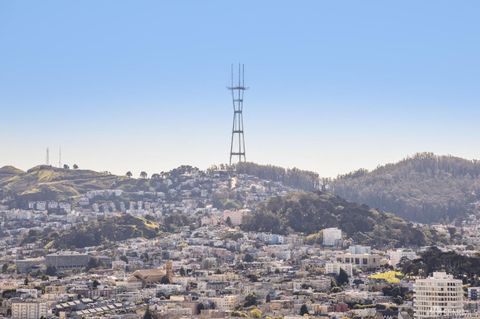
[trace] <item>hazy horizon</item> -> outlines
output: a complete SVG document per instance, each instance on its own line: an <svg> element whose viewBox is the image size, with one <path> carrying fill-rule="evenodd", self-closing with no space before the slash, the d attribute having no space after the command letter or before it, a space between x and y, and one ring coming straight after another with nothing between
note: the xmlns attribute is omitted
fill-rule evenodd
<svg viewBox="0 0 480 319"><path fill-rule="evenodd" d="M380 1L331 3L312 1L291 3L245 1L237 11L222 1L161 3L153 1L118 2L114 1L49 2L0 2L0 106L1 166L10 165L24 169L45 163L45 149L50 146L50 161L57 163L58 146L62 146L62 163L123 175L128 169L136 175L144 169L149 174L188 164L204 169L213 164L227 163L231 131L232 107L227 87L230 77L230 63L245 63L246 94L244 112L247 161L312 170L323 176L334 176L362 168L370 169L425 151L468 158L480 158L478 119L480 115L480 74L477 13L480 6L475 0L452 4L447 1L405 1L394 4Z"/></svg>
<svg viewBox="0 0 480 319"><path fill-rule="evenodd" d="M222 164L228 165L227 161L222 163L213 163L204 167L200 167L187 163L181 163L175 166L162 169L155 169L150 170L140 169L134 170L126 169L123 171L112 171L107 168L101 169L103 168L80 167L77 169L84 170L91 170L99 172L107 171L115 175L123 176L129 171L133 174L133 178L139 178L140 172L144 171L147 172L149 178L154 173L166 172L183 165L189 165L200 169L205 170L215 165L218 166ZM320 174L320 177L327 177L334 178L340 175L349 173L361 169L366 169L370 172L378 167L390 164L394 164L400 161L413 156L419 153L433 153L427 151L425 152L419 152L407 155L391 162L379 163L377 165L370 167L359 167L343 172L341 172L335 175L324 175ZM0 168L6 166L11 166L26 171L34 167L46 164L44 163L40 163L29 167L20 167L13 164L9 164L1 165ZM58 168L58 155L53 157L50 156L50 165L54 167ZM462 158L466 160L479 160L475 158L466 158L452 154L440 154L434 153L434 155L441 156L452 156ZM280 166L286 169L296 168L315 172L319 172L315 170L296 166ZM62 164L67 164L71 170L74 164L79 165L75 162L67 163L62 160ZM261 163L255 162L253 163L264 165L275 165L270 163Z"/></svg>

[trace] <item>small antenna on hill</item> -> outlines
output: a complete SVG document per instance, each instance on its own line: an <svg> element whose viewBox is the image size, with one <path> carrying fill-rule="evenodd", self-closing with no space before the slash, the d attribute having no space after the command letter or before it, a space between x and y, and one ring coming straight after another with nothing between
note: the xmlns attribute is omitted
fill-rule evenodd
<svg viewBox="0 0 480 319"><path fill-rule="evenodd" d="M62 166L61 157L62 156L61 151L61 147L59 147L59 168L63 167Z"/></svg>
<svg viewBox="0 0 480 319"><path fill-rule="evenodd" d="M46 151L46 165L50 165L49 153L49 149L47 146Z"/></svg>

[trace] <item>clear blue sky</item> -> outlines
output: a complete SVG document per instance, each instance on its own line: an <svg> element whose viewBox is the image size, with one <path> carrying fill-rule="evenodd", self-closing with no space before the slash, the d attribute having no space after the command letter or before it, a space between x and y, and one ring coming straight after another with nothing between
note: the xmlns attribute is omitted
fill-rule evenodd
<svg viewBox="0 0 480 319"><path fill-rule="evenodd" d="M57 146L62 145L64 163L122 174L127 170L157 172L187 163L206 169L210 164L228 162L232 109L227 89L231 62L243 62L246 66L246 82L250 87L245 96L244 112L248 161L314 170L327 177L362 167L373 168L379 164L398 160L420 150L480 159L480 29L478 1L233 1L97 1L0 1L0 165L10 164L26 169L45 161L45 147L50 146L52 161L56 161Z"/></svg>

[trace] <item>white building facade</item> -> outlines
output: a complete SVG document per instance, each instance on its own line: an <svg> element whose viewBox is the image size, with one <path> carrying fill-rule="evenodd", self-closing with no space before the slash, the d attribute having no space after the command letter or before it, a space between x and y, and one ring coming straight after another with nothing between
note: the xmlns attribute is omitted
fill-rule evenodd
<svg viewBox="0 0 480 319"><path fill-rule="evenodd" d="M416 279L414 286L414 318L419 319L461 316L464 312L463 307L464 304L462 282L461 280L454 279L452 275L449 275L444 272L434 272L432 276L425 279Z"/></svg>
<svg viewBox="0 0 480 319"><path fill-rule="evenodd" d="M30 301L14 301L11 306L12 312L12 319L39 319L42 317L47 317L47 303L42 302Z"/></svg>
<svg viewBox="0 0 480 319"><path fill-rule="evenodd" d="M389 264L392 266L396 267L400 262L402 258L406 258L410 260L418 259L418 255L413 250L407 249L403 249L399 248L401 249L392 250L388 252L389 256Z"/></svg>
<svg viewBox="0 0 480 319"><path fill-rule="evenodd" d="M355 267L365 269L373 269L377 268L381 266L382 258L379 254L352 254L348 252L346 253L341 253L337 254L336 259L337 263L350 264Z"/></svg>
<svg viewBox="0 0 480 319"><path fill-rule="evenodd" d="M351 264L333 262L331 263L326 263L325 266L325 273L328 274L334 274L338 275L340 273L340 269L342 269L347 273L349 277L352 277L353 273L353 269L352 264Z"/></svg>
<svg viewBox="0 0 480 319"><path fill-rule="evenodd" d="M323 245L326 246L337 246L340 242L342 238L342 231L338 228L327 228L322 230L323 241Z"/></svg>

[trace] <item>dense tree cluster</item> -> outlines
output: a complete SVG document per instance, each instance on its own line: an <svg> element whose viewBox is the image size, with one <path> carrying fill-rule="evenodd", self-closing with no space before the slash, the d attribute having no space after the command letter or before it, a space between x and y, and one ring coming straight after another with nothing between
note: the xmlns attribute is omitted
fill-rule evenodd
<svg viewBox="0 0 480 319"><path fill-rule="evenodd" d="M309 313L309 312L308 308L306 304L302 304L301 308L300 309L300 315L303 316Z"/></svg>
<svg viewBox="0 0 480 319"><path fill-rule="evenodd" d="M480 285L479 275L480 276L480 256L468 256L459 254L454 251L442 251L436 247L430 247L429 249L422 253L420 258L415 260L402 259L400 263L400 267L403 273L411 275L428 275L436 271L444 271L458 278L461 278L473 285Z"/></svg>
<svg viewBox="0 0 480 319"><path fill-rule="evenodd" d="M247 308L252 306L256 306L258 302L257 299L257 295L256 297L255 293L250 293L245 297L245 301L243 306Z"/></svg>
<svg viewBox="0 0 480 319"><path fill-rule="evenodd" d="M262 165L249 162L241 162L235 165L235 169L237 173L246 174L258 177L259 178L275 182L281 182L285 185L294 188L307 191L313 191L319 188L319 178L318 174L310 171L302 170L296 168L288 169L271 165Z"/></svg>
<svg viewBox="0 0 480 319"><path fill-rule="evenodd" d="M342 268L341 267L339 273L336 277L336 281L338 285L342 286L348 283L349 281L349 277L345 270Z"/></svg>
<svg viewBox="0 0 480 319"><path fill-rule="evenodd" d="M283 196L273 197L257 207L256 211L244 219L243 229L249 231L259 231L286 234L290 232L301 232L307 234L314 234L325 228L338 227L350 238L359 243L381 246L423 245L430 241L435 234L427 231L426 227L417 227L394 215L371 209L367 206L355 204L328 193L318 191L316 192L303 192L293 193Z"/></svg>
<svg viewBox="0 0 480 319"><path fill-rule="evenodd" d="M444 220L451 220L466 213L472 208L472 204L479 199L480 191L480 162L467 160L451 156L437 156L431 153L421 153L396 163L382 166L370 172L362 169L346 175L340 176L331 184L332 190L336 194L354 202L365 203L373 207L377 207L383 210L394 212L400 216L411 220L429 223Z"/></svg>

